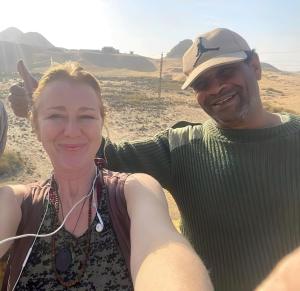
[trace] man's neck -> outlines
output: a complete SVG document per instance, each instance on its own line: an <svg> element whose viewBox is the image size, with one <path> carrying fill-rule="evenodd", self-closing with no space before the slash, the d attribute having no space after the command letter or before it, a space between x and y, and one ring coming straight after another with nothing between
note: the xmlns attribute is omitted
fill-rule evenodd
<svg viewBox="0 0 300 291"><path fill-rule="evenodd" d="M277 126L281 124L282 124L282 119L281 121L280 115L269 112L263 109L259 112L256 112L256 114L254 114L240 121L235 124L231 123L232 124L221 124L217 122L217 126L220 128L229 129L251 129L268 128Z"/></svg>

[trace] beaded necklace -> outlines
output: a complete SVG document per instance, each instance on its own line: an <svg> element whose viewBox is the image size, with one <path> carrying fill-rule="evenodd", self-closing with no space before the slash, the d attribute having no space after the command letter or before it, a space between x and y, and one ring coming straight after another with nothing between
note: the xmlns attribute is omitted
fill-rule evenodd
<svg viewBox="0 0 300 291"><path fill-rule="evenodd" d="M85 251L84 249L85 256L82 262L81 262L79 271L76 278L65 282L58 272L63 272L67 270L71 266L72 262L72 257L71 252L68 246L63 247L58 250L56 248L56 235L51 236L52 256L52 264L55 275L60 284L66 287L71 287L77 284L80 280L86 269L90 251L91 227L92 205L92 194L89 198L88 219L88 228L85 234ZM54 231L59 225L59 209L60 201L56 182L53 178L52 183L50 191L50 199L54 207L54 211L52 211L52 227Z"/></svg>
<svg viewBox="0 0 300 291"><path fill-rule="evenodd" d="M92 206L93 195L90 195L89 199L88 220L88 228L85 234L86 243L85 252L85 257L83 261L80 265L79 273L77 274L76 278L68 281L63 280L59 273L67 270L71 266L72 262L72 257L70 249L67 246L59 249L57 253L56 246L56 235L51 236L52 256L52 265L56 278L60 284L67 288L76 285L81 279L85 271L87 266L87 262L90 254L91 228ZM51 182L49 194L50 200L54 207L54 211L52 211L52 226L53 232L59 225L59 208L60 200L58 192L58 186L53 176ZM100 203L102 195L105 195L106 189L102 173L103 166L105 165L105 160L101 158L95 158L95 164L99 173L98 180L96 183L98 207L99 208Z"/></svg>

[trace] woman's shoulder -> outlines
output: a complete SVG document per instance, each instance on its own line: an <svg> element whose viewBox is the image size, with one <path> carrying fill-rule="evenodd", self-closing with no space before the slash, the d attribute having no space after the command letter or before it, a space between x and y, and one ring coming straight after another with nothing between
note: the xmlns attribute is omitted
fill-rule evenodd
<svg viewBox="0 0 300 291"><path fill-rule="evenodd" d="M157 187L161 188L161 187L158 181L153 177L148 174L144 173L133 173L128 176L125 182L125 184L129 186L130 187L136 187L141 188L139 187L144 187L148 188Z"/></svg>
<svg viewBox="0 0 300 291"><path fill-rule="evenodd" d="M23 201L24 197L29 190L30 189L29 185L21 184L16 184L14 185L7 185L0 187L0 194L1 198L3 198L9 196L15 196L19 201L19 199Z"/></svg>
<svg viewBox="0 0 300 291"><path fill-rule="evenodd" d="M45 196L43 195L48 185L44 182L33 182L31 183L25 184L21 184L7 185L0 187L0 193L1 199L6 199L6 197L10 197L12 196L16 198L20 205L24 200L25 200L29 198L33 200L39 198L37 197Z"/></svg>
<svg viewBox="0 0 300 291"><path fill-rule="evenodd" d="M135 205L138 204L153 203L151 202L166 204L166 199L162 187L156 179L149 175L144 173L134 173L127 177L125 182L124 191L127 204L132 203Z"/></svg>

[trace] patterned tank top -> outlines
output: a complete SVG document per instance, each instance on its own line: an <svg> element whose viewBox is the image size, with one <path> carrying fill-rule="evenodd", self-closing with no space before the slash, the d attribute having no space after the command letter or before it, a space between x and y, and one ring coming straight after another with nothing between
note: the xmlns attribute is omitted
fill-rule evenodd
<svg viewBox="0 0 300 291"><path fill-rule="evenodd" d="M103 195L101 199L99 211L104 224L104 229L100 233L95 230L98 219L96 215L91 226L92 230L91 233L90 254L88 258L86 270L77 284L71 287L67 288L61 285L56 278L53 267L51 248L51 237L41 238L37 238L30 256L15 289L16 290L37 290L41 291L58 290L101 290L105 291L112 290L120 290L129 291L133 290L132 282L129 275L129 271L127 267L118 244L117 238L114 232L109 214L107 200L107 196ZM58 249L67 245L71 252L72 259L72 263L66 272L60 272L60 275L64 281L74 280L79 272L80 265L85 256L85 247L86 241L85 234L77 238L63 228L56 234L56 244ZM48 233L52 232L52 222L51 213L55 207L50 203L40 233Z"/></svg>

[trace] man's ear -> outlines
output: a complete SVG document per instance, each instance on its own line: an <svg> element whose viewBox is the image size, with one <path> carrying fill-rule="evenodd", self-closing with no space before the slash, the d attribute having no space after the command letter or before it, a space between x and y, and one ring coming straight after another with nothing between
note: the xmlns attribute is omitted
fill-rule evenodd
<svg viewBox="0 0 300 291"><path fill-rule="evenodd" d="M259 58L259 56L255 53L254 53L249 63L249 64L253 69L255 73L257 81L258 80L262 79L261 78L262 73L261 64Z"/></svg>

